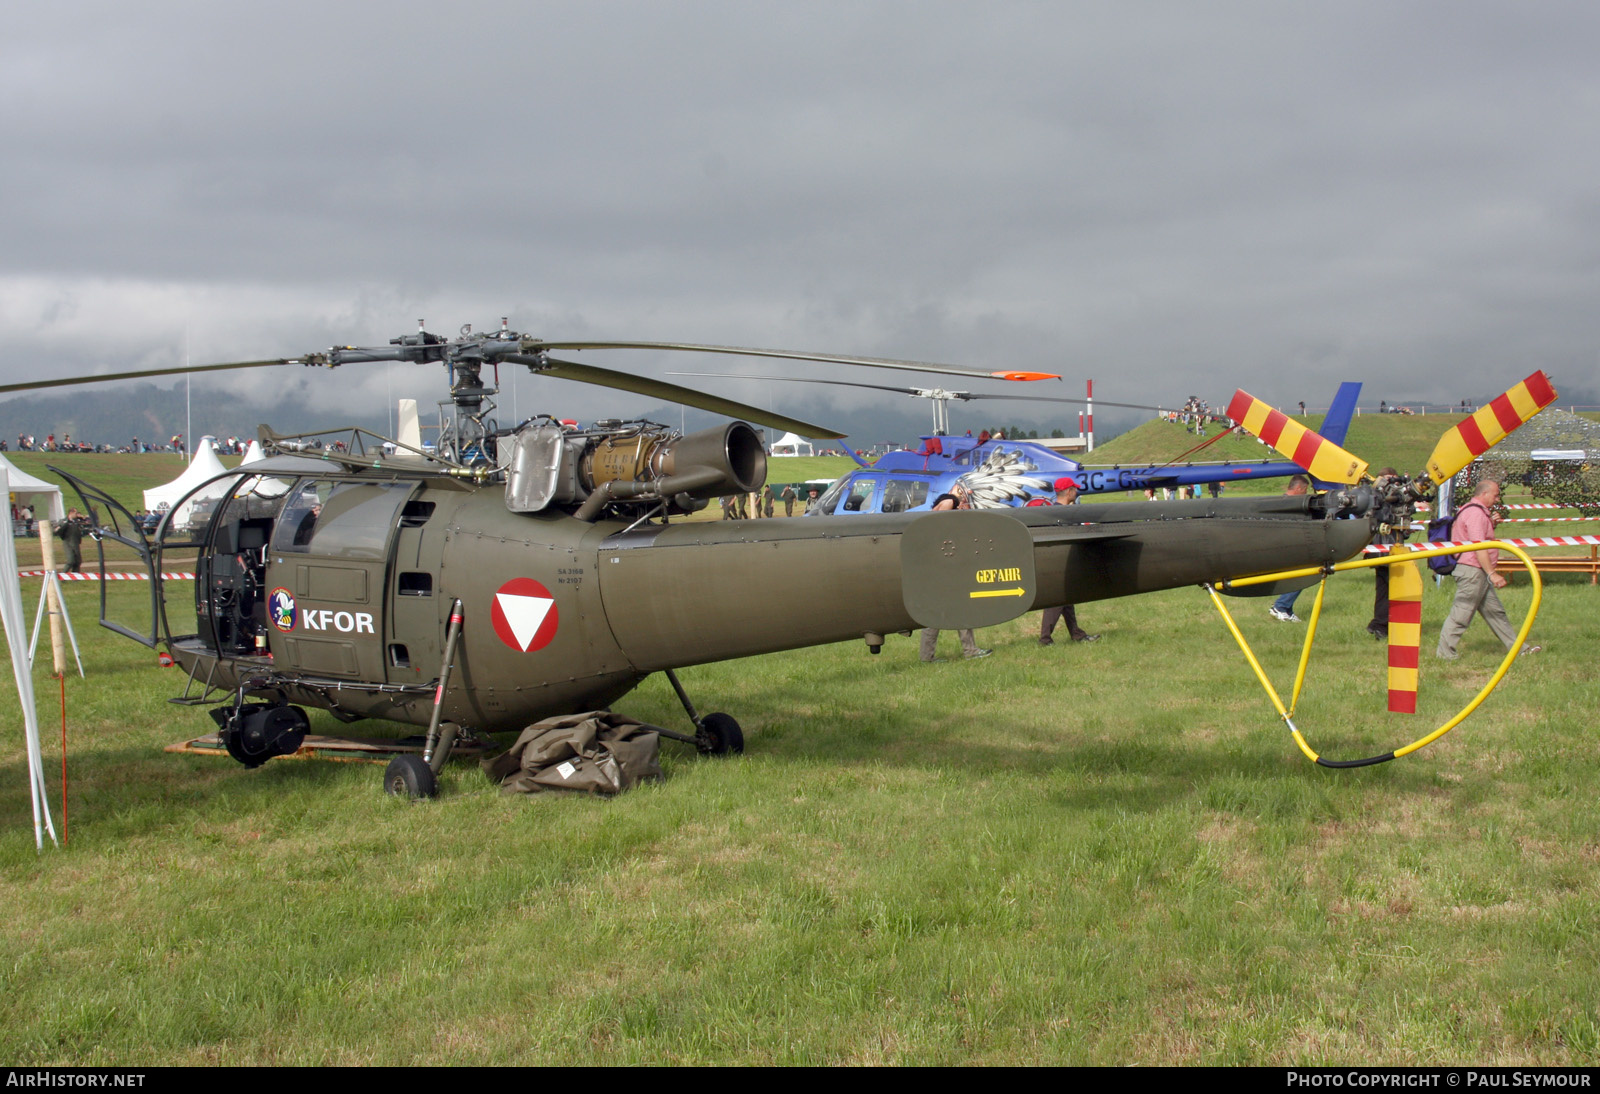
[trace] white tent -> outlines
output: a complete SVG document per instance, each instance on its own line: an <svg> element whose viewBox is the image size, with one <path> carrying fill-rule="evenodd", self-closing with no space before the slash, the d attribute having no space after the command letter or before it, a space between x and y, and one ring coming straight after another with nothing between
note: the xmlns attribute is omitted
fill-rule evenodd
<svg viewBox="0 0 1600 1094"><path fill-rule="evenodd" d="M208 436L201 439L187 468L177 479L161 486L144 490L145 507L150 510L173 506L185 495L201 483L223 473L227 470L215 453L214 444L215 438Z"/></svg>
<svg viewBox="0 0 1600 1094"><path fill-rule="evenodd" d="M10 493L15 495L19 506L29 505L33 507L36 519L47 519L57 522L64 520L65 510L60 487L33 477L15 467L4 455L0 453L0 468L8 477ZM40 504L42 499L48 507L48 513L41 511Z"/></svg>
<svg viewBox="0 0 1600 1094"><path fill-rule="evenodd" d="M258 476L244 481L236 490L236 496L244 496L252 493L263 498L276 498L287 492L292 482L276 478ZM265 454L258 440L252 440L239 466L242 467L265 460Z"/></svg>
<svg viewBox="0 0 1600 1094"><path fill-rule="evenodd" d="M20 699L31 792L36 849L42 849L43 835L47 832L53 844L56 840L47 795L31 663L25 646L26 632L22 611L22 598L12 530L10 522L0 522L0 617L11 655L15 683ZM0 490L19 485L0 470Z"/></svg>
<svg viewBox="0 0 1600 1094"><path fill-rule="evenodd" d="M811 456L815 455L813 443L803 439L791 432L787 432L771 446L771 455L776 457L781 456Z"/></svg>

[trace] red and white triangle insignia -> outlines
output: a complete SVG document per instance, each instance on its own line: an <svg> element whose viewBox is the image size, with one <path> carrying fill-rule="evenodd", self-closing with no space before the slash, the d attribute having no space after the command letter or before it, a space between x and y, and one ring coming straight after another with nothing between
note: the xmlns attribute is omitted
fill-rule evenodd
<svg viewBox="0 0 1600 1094"><path fill-rule="evenodd" d="M555 603L554 598L520 595L501 592L496 594L496 601L521 650L526 653Z"/></svg>

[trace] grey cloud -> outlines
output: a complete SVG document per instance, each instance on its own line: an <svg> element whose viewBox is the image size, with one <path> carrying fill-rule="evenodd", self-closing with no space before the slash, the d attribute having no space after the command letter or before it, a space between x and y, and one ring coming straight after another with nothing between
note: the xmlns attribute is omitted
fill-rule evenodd
<svg viewBox="0 0 1600 1094"><path fill-rule="evenodd" d="M500 316L548 335L686 338L1050 368L1132 398L1222 397L1237 384L1282 402L1322 400L1340 379L1365 379L1397 397L1449 400L1496 391L1537 366L1594 387L1600 247L1594 131L1600 12L1581 4L515 4L24 7L0 44L0 138L11 153L1 182L0 279L40 287L25 306L0 300L1 374L20 377L44 354L62 371L172 359L188 324L196 350L223 360L390 337L425 316L440 331ZM652 355L624 365L654 372L683 364ZM789 398L827 406L831 395L797 391ZM587 394L570 401L604 409L613 397Z"/></svg>

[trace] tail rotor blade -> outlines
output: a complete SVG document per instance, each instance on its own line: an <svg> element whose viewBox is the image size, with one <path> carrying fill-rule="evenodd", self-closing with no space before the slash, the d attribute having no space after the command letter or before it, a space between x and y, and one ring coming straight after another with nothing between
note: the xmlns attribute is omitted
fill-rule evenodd
<svg viewBox="0 0 1600 1094"><path fill-rule="evenodd" d="M1441 437L1426 465L1428 473L1435 484L1443 483L1554 401L1558 396L1548 376L1540 369L1456 425Z"/></svg>
<svg viewBox="0 0 1600 1094"><path fill-rule="evenodd" d="M1415 713L1417 700L1421 613L1423 585L1420 569L1415 561L1400 561L1388 564L1389 584L1388 662L1388 711L1402 713Z"/></svg>
<svg viewBox="0 0 1600 1094"><path fill-rule="evenodd" d="M1354 485L1360 481L1368 466L1366 462L1290 418L1263 401L1239 388L1228 405L1228 416L1321 481Z"/></svg>

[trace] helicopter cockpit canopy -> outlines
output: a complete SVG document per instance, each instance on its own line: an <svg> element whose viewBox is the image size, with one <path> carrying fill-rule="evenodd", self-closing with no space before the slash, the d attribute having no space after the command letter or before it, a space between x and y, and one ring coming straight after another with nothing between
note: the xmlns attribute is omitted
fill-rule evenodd
<svg viewBox="0 0 1600 1094"><path fill-rule="evenodd" d="M181 499L168 512L154 536L156 550L201 546L211 521L221 504L231 496L240 499L250 497L276 503L300 475L326 473L330 468L321 461L299 457L278 456L235 468L202 484Z"/></svg>

